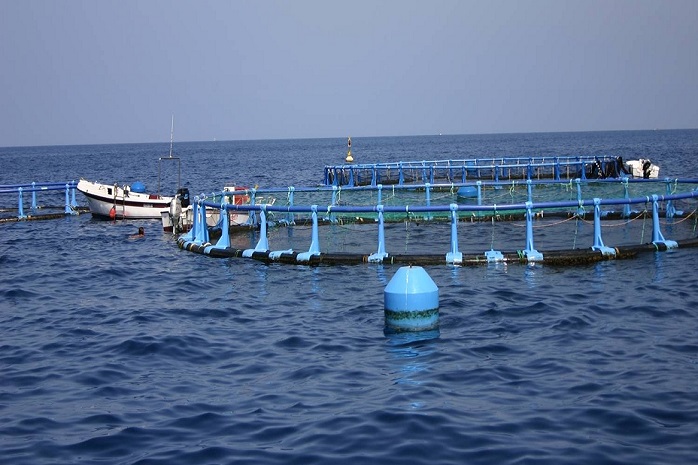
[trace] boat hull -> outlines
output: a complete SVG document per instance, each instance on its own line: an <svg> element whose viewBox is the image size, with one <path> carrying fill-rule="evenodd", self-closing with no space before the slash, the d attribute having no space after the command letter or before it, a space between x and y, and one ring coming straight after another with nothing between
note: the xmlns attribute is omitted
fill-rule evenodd
<svg viewBox="0 0 698 465"><path fill-rule="evenodd" d="M168 210L173 197L162 196L151 194L132 192L128 186L121 187L114 185L108 185L82 180L77 184L77 189L86 197L90 211L94 217L109 219L160 219L162 210Z"/></svg>

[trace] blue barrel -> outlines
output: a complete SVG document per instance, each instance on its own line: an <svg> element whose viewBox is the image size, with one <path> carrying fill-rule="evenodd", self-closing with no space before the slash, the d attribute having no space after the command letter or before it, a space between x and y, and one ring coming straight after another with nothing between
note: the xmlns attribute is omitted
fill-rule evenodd
<svg viewBox="0 0 698 465"><path fill-rule="evenodd" d="M412 266L399 268L384 290L385 324L387 329L398 331L425 331L438 328L439 310L439 293L438 288L426 271L422 267Z"/></svg>

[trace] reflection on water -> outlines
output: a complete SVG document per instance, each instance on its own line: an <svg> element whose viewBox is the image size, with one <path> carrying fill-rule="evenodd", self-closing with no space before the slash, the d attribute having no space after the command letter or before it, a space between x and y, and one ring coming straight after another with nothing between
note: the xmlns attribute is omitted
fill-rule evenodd
<svg viewBox="0 0 698 465"><path fill-rule="evenodd" d="M658 283L664 281L665 269L665 264L666 266L665 257L666 253L670 253L673 251L667 251L667 252L654 252L654 266L655 264L654 275L651 282Z"/></svg>
<svg viewBox="0 0 698 465"><path fill-rule="evenodd" d="M417 332L395 332L387 328L383 331L387 339L388 352L396 363L395 369L391 371L393 384L405 387L416 387L423 384L422 375L427 373L431 367L428 361L428 356L434 352L435 346L433 342L440 337L439 329ZM410 392L410 408L417 409L425 407L425 403L419 400L420 391Z"/></svg>
<svg viewBox="0 0 698 465"><path fill-rule="evenodd" d="M539 282L541 270L541 265L537 265L534 263L529 263L525 265L524 279L530 289L534 289L540 284Z"/></svg>
<svg viewBox="0 0 698 465"><path fill-rule="evenodd" d="M386 275L386 271L384 266L382 264L375 266L376 272L377 277L379 281L379 282L385 286L387 286L389 280L388 279Z"/></svg>

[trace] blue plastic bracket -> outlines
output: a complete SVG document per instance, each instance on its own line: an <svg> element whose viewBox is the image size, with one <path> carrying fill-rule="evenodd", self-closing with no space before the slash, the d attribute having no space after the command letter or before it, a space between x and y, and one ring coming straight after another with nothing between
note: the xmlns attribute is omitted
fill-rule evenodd
<svg viewBox="0 0 698 465"><path fill-rule="evenodd" d="M675 208L672 200L668 200L666 204L666 218L672 218L674 217L676 213L676 209ZM668 178L665 179L666 183L666 193L668 197L672 194L671 182L672 181Z"/></svg>
<svg viewBox="0 0 698 465"><path fill-rule="evenodd" d="M425 183L425 188L426 206L429 207L431 206L431 186L429 182ZM429 210L424 218L426 220L431 220L433 217L431 210L430 212Z"/></svg>
<svg viewBox="0 0 698 465"><path fill-rule="evenodd" d="M669 249L678 247L678 243L676 241L670 240L665 239L660 230L659 218L658 209L659 211L658 202L658 197L656 194L652 196L653 208L653 244L658 245L656 244L662 243Z"/></svg>
<svg viewBox="0 0 698 465"><path fill-rule="evenodd" d="M37 207L36 200L36 183L34 182L32 182L32 206L31 204L32 211L36 211Z"/></svg>
<svg viewBox="0 0 698 465"><path fill-rule="evenodd" d="M622 182L624 190L624 197L625 199L629 199L628 181L628 177L622 177ZM630 217L631 211L630 205L631 204L627 203L623 205L623 216L624 218L628 218Z"/></svg>
<svg viewBox="0 0 698 465"><path fill-rule="evenodd" d="M311 243L310 248L308 252L299 253L295 259L299 262L308 262L311 256L320 254L319 238L318 229L317 205L311 205L312 217L312 224Z"/></svg>
<svg viewBox="0 0 698 465"><path fill-rule="evenodd" d="M335 186L333 186L332 193L332 197L331 206L328 206L327 213L325 220L334 223L338 222L335 216L331 211L331 207L336 206L338 202L338 196L342 189Z"/></svg>
<svg viewBox="0 0 698 465"><path fill-rule="evenodd" d="M288 202L291 207L294 205L294 195L295 187L291 186L289 187L288 196ZM287 215L287 220L286 220L289 225L295 225L295 220L294 213L290 211L289 211Z"/></svg>
<svg viewBox="0 0 698 465"><path fill-rule="evenodd" d="M527 196L528 202L532 202L533 201L532 194L532 183L531 179L527 179L526 181L527 187Z"/></svg>
<svg viewBox="0 0 698 465"><path fill-rule="evenodd" d="M23 207L23 191L22 187L18 187L18 218L21 219L27 218L28 217L24 214Z"/></svg>
<svg viewBox="0 0 698 465"><path fill-rule="evenodd" d="M524 255L529 262L539 261L543 261L543 254L534 249L533 240L533 227L532 223L533 219L532 208L532 202L528 201L530 202L526 202L526 248L524 251Z"/></svg>
<svg viewBox="0 0 698 465"><path fill-rule="evenodd" d="M73 209L71 208L70 201L70 184L66 183L65 188L65 214L76 214L77 212Z"/></svg>
<svg viewBox="0 0 698 465"><path fill-rule="evenodd" d="M614 248L609 247L605 246L602 240L601 235L601 225L600 227L601 219L601 214L600 203L601 199L597 198L594 198L594 243L591 250L601 251L603 255L614 255L615 257L616 252Z"/></svg>
<svg viewBox="0 0 698 465"><path fill-rule="evenodd" d="M227 203L227 199L226 195L222 195L221 201L220 212L220 218L219 222L221 229L221 236L215 245L208 246L204 249L204 253L207 254L213 249L225 249L230 247L229 224L229 216L228 212L226 208Z"/></svg>
<svg viewBox="0 0 698 465"><path fill-rule="evenodd" d="M450 204L451 218L451 247L450 251L446 255L446 262L456 264L462 264L463 259L463 255L458 249L457 227L458 217L457 218L458 204Z"/></svg>
<svg viewBox="0 0 698 465"><path fill-rule="evenodd" d="M585 214L585 210L583 206L582 199L581 184L581 180L577 177L575 180L577 192L577 199L579 206L577 210L577 214L579 215L583 215Z"/></svg>
<svg viewBox="0 0 698 465"><path fill-rule="evenodd" d="M378 263L382 262L384 258L388 256L385 250L384 220L383 215L383 205L377 205L378 217L378 249L376 253L369 255L368 261L374 263L378 262Z"/></svg>
<svg viewBox="0 0 698 465"><path fill-rule="evenodd" d="M202 200L199 200L200 204L197 210L198 216L196 223L197 227L194 236L194 244L201 245L209 243L209 239L208 226L206 220L206 207Z"/></svg>
<svg viewBox="0 0 698 465"><path fill-rule="evenodd" d="M254 252L265 252L269 250L267 230L266 205L261 205L259 213L260 217L260 238L257 244L254 249L247 249L243 251L242 256L246 258L251 257Z"/></svg>

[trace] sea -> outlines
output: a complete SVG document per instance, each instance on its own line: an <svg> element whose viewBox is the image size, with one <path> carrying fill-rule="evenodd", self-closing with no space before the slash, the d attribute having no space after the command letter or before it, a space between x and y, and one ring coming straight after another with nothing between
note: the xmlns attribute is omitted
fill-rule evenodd
<svg viewBox="0 0 698 465"><path fill-rule="evenodd" d="M398 266L375 264L311 267L302 265L268 264L241 258L213 258L179 249L174 236L162 232L158 220L102 222L85 213L52 220L0 223L0 464L25 465L74 464L557 464L691 464L698 458L698 291L696 287L696 249L679 249L578 266L495 264L471 267L425 266L439 290L439 329L411 334L385 331L384 290ZM169 157L169 143L0 148L0 184L89 180L121 184L139 180L152 190L176 176L194 193L216 191L227 185L271 187L320 185L325 165L343 163L347 148L345 137L323 139L174 142L174 156L180 158L181 169L162 168L159 157ZM660 176L698 176L698 129L562 133L352 137L354 162L525 156L612 155L630 159L649 158L661 168ZM434 236L423 222L410 236L411 243L428 244ZM65 193L40 193L38 203L63 205ZM17 198L4 195L0 202L16 206ZM131 238L140 225L146 229L144 238ZM78 192L77 203L87 205Z"/></svg>

